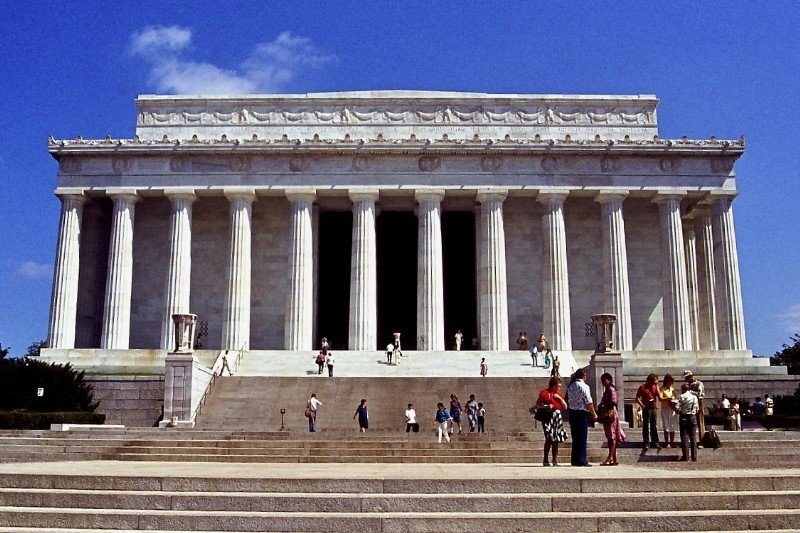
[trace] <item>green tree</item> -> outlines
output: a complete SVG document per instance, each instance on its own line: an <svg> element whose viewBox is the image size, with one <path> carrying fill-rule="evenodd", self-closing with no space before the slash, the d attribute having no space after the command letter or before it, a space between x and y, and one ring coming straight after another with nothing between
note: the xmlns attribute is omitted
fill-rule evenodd
<svg viewBox="0 0 800 533"><path fill-rule="evenodd" d="M0 359L4 359L8 355L10 351L10 347L4 348L2 347L2 343L0 343Z"/></svg>
<svg viewBox="0 0 800 533"><path fill-rule="evenodd" d="M770 357L770 364L774 366L786 366L789 374L800 374L800 334L795 334L790 338L791 344L784 343L781 350Z"/></svg>
<svg viewBox="0 0 800 533"><path fill-rule="evenodd" d="M41 348L46 347L46 341L37 341L28 346L27 350L26 357L39 357L40 355Z"/></svg>

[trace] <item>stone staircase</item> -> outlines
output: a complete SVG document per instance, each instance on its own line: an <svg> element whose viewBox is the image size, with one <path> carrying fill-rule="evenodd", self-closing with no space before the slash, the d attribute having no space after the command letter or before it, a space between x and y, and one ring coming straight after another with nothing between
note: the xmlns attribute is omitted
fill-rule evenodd
<svg viewBox="0 0 800 533"><path fill-rule="evenodd" d="M511 531L790 531L800 523L800 470L747 471L730 469L723 475L716 471L694 470L688 478L665 469L624 467L600 469L507 467L466 465L416 465L365 470L357 465L286 469L271 465L224 468L220 465L200 465L196 468L169 469L158 463L138 463L135 470L102 461L88 464L81 471L58 465L0 465L31 467L14 473L0 467L0 530L7 532L26 531L70 532L155 530L160 531L333 531L337 532L374 531L386 532L447 531L504 532Z"/></svg>

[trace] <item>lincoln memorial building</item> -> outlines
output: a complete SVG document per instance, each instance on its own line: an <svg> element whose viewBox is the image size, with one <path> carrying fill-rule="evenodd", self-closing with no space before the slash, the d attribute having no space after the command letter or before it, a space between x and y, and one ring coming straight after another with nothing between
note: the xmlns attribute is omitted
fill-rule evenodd
<svg viewBox="0 0 800 533"><path fill-rule="evenodd" d="M466 349L476 337L483 351L505 352L515 349L518 332L547 335L554 350L582 361L595 348L591 316L604 311L618 315L615 344L629 362L671 358L676 368L705 361L764 370L747 349L733 209L737 193L735 163L744 151L744 140L660 138L654 95L615 96L494 94L414 91L219 96L139 96L134 138L49 140L49 153L60 163L56 193L62 204L46 355L65 360L88 356L100 359L145 351L163 356L173 346L172 313L195 313L198 317L198 339L203 350L314 350L325 336L339 352L382 350L398 330L405 350L452 351L455 331L462 330Z"/></svg>

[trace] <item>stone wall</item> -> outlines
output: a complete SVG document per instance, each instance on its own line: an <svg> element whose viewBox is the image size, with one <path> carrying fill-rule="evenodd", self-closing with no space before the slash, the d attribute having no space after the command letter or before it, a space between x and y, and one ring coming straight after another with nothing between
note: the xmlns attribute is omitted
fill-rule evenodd
<svg viewBox="0 0 800 533"><path fill-rule="evenodd" d="M722 393L730 397L737 397L752 402L755 397L759 396L763 398L764 394L777 395L793 395L800 385L800 376L794 375L760 376L697 376L703 382L706 396L705 407L709 406L714 403L718 403ZM626 397L633 398L639 385L644 381L644 377L626 377L625 391ZM682 383L681 376L676 376L677 383L675 388L679 388Z"/></svg>
<svg viewBox="0 0 800 533"><path fill-rule="evenodd" d="M129 427L152 427L160 418L164 401L164 378L160 376L87 376L86 381L91 384L94 390L94 398L100 402L97 412L106 414L106 424L123 424Z"/></svg>

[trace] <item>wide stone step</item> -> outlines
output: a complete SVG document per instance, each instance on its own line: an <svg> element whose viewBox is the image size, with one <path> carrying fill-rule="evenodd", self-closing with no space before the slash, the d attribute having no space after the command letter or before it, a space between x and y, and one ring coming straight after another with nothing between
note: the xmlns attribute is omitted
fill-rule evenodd
<svg viewBox="0 0 800 533"><path fill-rule="evenodd" d="M794 528L800 518L800 509L765 509L755 513L751 510L699 510L677 513L673 511L568 513L548 512L505 512L501 513L452 511L430 512L347 513L223 511L119 510L95 509L62 509L27 507L0 507L0 527L40 527L150 529L207 531L309 531L313 530L351 533L357 531L407 532L451 529L454 524L464 525L471 531L488 532L558 530L577 531L693 531L697 529L747 529L776 530Z"/></svg>

